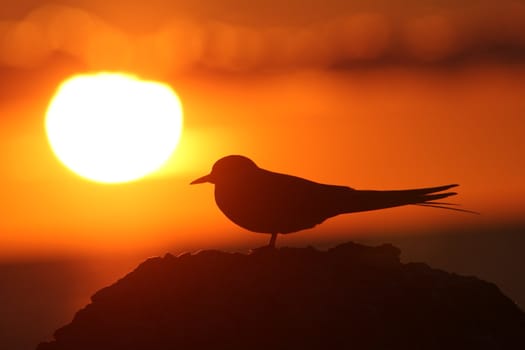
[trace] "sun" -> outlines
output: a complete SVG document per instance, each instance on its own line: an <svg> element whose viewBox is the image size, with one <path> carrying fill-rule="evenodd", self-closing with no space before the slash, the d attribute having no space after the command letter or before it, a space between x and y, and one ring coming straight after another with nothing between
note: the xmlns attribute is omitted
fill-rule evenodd
<svg viewBox="0 0 525 350"><path fill-rule="evenodd" d="M64 81L58 88L47 109L45 127L49 143L56 157L68 168L82 177L96 182L107 183L116 183L127 182L142 178L160 168L168 159L174 151L181 136L183 120L182 106L180 100L172 88L165 84L158 82L142 80L133 75L118 73L98 73L74 76Z"/></svg>

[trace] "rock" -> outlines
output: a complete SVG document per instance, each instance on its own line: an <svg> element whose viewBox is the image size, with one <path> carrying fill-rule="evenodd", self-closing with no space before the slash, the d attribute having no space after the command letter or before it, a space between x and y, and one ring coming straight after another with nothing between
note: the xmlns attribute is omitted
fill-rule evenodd
<svg viewBox="0 0 525 350"><path fill-rule="evenodd" d="M56 331L52 342L39 344L37 350L202 349L343 349L525 349L525 314L493 284L471 277L465 277L434 269L420 263L402 264L399 259L400 250L390 245L369 247L347 242L325 252L310 248L259 249L247 254L206 251L176 257L170 254L147 260L119 281L93 295L91 303L77 313L71 323Z"/></svg>

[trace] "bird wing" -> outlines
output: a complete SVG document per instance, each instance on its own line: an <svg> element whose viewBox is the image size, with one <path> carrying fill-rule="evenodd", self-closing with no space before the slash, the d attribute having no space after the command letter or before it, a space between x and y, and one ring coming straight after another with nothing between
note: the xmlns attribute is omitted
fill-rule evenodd
<svg viewBox="0 0 525 350"><path fill-rule="evenodd" d="M350 192L356 191L348 187L322 184L302 178L285 174L276 173L268 171L262 172L258 183L263 184L265 191L259 191L258 200L261 208L264 208L266 218L271 225L280 227L280 233L285 233L292 232L313 227L331 217L340 213L338 202Z"/></svg>
<svg viewBox="0 0 525 350"><path fill-rule="evenodd" d="M294 231L313 227L329 218L340 214L390 208L409 204L435 207L474 213L470 211L457 208L450 208L448 204L439 204L434 201L453 196L457 194L448 190L459 185L453 184L433 187L403 190L380 191L376 190L357 190L349 187L323 184L293 176L275 173L269 173L267 181L273 183L273 186L266 186L273 189L266 192L267 199L273 209L277 218L282 222L286 223L284 230ZM283 219L280 214L288 216Z"/></svg>

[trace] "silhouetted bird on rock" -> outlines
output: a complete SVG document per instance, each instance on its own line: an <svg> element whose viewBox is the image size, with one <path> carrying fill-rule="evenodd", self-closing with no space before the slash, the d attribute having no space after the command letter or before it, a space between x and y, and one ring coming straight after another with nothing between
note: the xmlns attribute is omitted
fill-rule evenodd
<svg viewBox="0 0 525 350"><path fill-rule="evenodd" d="M459 185L455 184L419 189L385 191L365 190L356 190L349 187L323 184L297 177L273 172L260 168L251 160L246 157L238 155L231 155L220 159L213 166L211 173L196 180L190 184L210 183L215 184L215 201L223 213L237 225L254 232L271 234L269 246L274 248L277 234L286 234L313 227L334 216L341 214L395 207L410 204L469 212L465 210L448 207L449 203L433 202L457 194L453 192L442 192Z"/></svg>

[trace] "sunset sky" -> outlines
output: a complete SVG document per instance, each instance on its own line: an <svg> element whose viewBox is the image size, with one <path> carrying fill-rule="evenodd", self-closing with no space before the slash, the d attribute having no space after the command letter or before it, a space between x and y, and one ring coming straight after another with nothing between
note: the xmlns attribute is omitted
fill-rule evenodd
<svg viewBox="0 0 525 350"><path fill-rule="evenodd" d="M30 350L67 322L95 291L114 282L148 257L204 249L243 251L267 244L268 236L245 231L228 220L215 205L212 185L189 186L191 181L208 173L216 160L231 153L251 157L260 167L317 181L363 189L402 189L459 183L458 195L450 200L481 215L412 206L338 216L311 230L279 237L277 246L314 246L322 249L349 241L371 244L393 243L402 249L402 261L426 261L430 266L491 281L523 308L525 304L524 256L525 226L525 0L426 0L292 0L288 1L86 0L0 0L0 253L0 346L15 350ZM136 182L105 184L88 181L66 168L53 153L46 135L45 113L60 84L71 75L120 72L167 84L177 93L183 106L184 124L179 145L162 169Z"/></svg>
<svg viewBox="0 0 525 350"><path fill-rule="evenodd" d="M345 185L360 189L398 189L459 183L459 195L453 201L483 214L478 216L427 208L411 207L337 217L312 230L280 239L282 245L346 240L369 235L434 232L523 223L525 203L525 137L525 2L521 1L359 1L350 3L346 1L252 1L191 2L162 0L117 2L99 1L32 1L3 2L0 11L0 74L3 82L0 97L0 259L61 255L146 251L151 252L218 247L257 246L264 244L268 237L244 231L227 220L214 205L212 186L189 186L190 181L209 172L215 160L227 154L244 154L263 168L293 174L321 182ZM164 168L149 177L132 183L111 185L89 182L66 169L52 154L44 130L45 111L58 85L73 74L115 70L167 83L179 94L184 110L184 129L179 146Z"/></svg>

